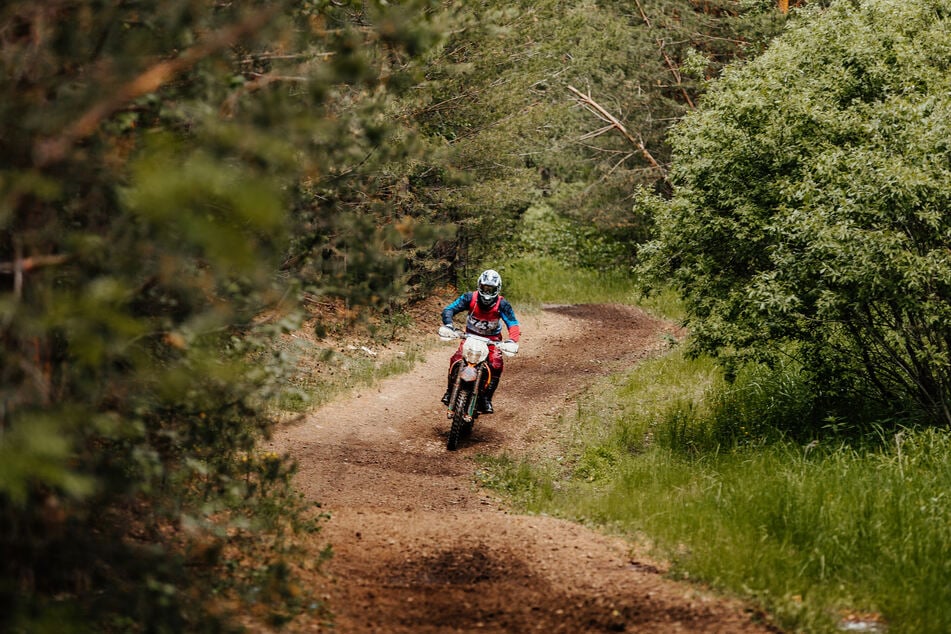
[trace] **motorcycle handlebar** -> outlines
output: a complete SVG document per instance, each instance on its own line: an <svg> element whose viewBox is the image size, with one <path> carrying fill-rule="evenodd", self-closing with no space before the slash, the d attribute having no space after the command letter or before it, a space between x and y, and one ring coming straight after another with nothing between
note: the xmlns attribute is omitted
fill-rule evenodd
<svg viewBox="0 0 951 634"><path fill-rule="evenodd" d="M472 339L484 342L489 346L493 346L501 344L503 342L494 340L484 337L446 326L440 326L438 333L441 339L448 341L456 339Z"/></svg>
<svg viewBox="0 0 951 634"><path fill-rule="evenodd" d="M472 339L483 342L489 347L498 346L506 356L514 356L518 351L518 344L512 341L498 341L456 329L449 326L444 325L439 328L438 334L440 338L445 341L450 341L456 339Z"/></svg>

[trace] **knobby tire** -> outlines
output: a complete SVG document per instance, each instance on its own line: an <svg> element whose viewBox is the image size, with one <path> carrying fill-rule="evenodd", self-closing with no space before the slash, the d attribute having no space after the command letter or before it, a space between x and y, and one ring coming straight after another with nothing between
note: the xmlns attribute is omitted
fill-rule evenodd
<svg viewBox="0 0 951 634"><path fill-rule="evenodd" d="M459 439L463 434L466 424L464 418L472 392L460 387L453 409L454 412L447 442L447 450L452 451L457 449Z"/></svg>

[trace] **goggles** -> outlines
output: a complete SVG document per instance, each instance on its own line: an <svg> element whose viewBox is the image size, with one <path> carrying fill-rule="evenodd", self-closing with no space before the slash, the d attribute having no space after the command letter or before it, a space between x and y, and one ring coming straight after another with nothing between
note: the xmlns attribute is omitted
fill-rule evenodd
<svg viewBox="0 0 951 634"><path fill-rule="evenodd" d="M478 288L481 293L490 296L496 295L499 291L499 287L496 285L480 284Z"/></svg>

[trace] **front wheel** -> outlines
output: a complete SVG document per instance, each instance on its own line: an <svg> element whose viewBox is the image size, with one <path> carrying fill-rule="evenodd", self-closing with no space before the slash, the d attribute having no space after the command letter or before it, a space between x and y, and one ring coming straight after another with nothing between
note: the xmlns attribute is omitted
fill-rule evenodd
<svg viewBox="0 0 951 634"><path fill-rule="evenodd" d="M467 425L465 417L468 410L469 400L472 396L470 390L459 388L453 408L453 414L451 426L447 442L447 450L452 451L457 449L459 439L463 435ZM471 421L468 426L471 430Z"/></svg>

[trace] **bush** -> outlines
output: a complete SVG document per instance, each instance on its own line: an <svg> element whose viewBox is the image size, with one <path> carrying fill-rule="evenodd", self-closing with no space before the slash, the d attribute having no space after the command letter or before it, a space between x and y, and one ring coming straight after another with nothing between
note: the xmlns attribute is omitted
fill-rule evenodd
<svg viewBox="0 0 951 634"><path fill-rule="evenodd" d="M812 7L758 59L728 71L673 134L676 198L658 218L659 240L643 248L657 276L676 285L685 296L695 350L774 363L793 348L821 400L871 399L884 411L919 410L937 424L951 424L951 262L948 253L951 218L946 212L951 204L951 89L951 26L945 4L932 0L833 2L829 8Z"/></svg>

